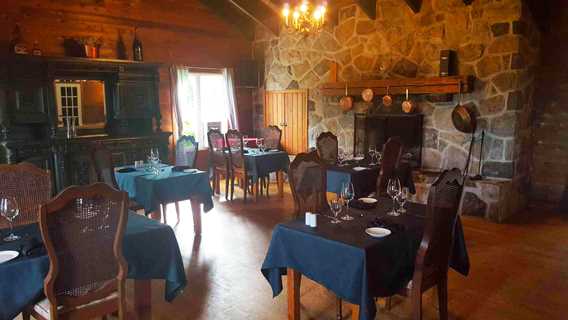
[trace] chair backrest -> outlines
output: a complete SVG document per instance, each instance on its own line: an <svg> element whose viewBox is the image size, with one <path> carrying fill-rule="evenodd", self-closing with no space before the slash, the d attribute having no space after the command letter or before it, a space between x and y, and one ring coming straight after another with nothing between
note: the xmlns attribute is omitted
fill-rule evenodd
<svg viewBox="0 0 568 320"><path fill-rule="evenodd" d="M383 195L386 193L386 189L388 182L388 180L396 176L402 154L403 146L402 140L398 137L392 137L383 145L381 166L378 178L377 179L377 195Z"/></svg>
<svg viewBox="0 0 568 320"><path fill-rule="evenodd" d="M270 149L280 149L281 145L282 130L277 126L271 125L261 130L261 136L264 140L264 144L265 148Z"/></svg>
<svg viewBox="0 0 568 320"><path fill-rule="evenodd" d="M14 221L15 226L28 224L38 222L39 207L48 201L52 195L51 176L49 171L41 169L32 164L23 162L15 165L0 165L0 197L5 196L11 197L15 199L20 210L19 214ZM5 219L0 218L0 229L9 225Z"/></svg>
<svg viewBox="0 0 568 320"><path fill-rule="evenodd" d="M92 166L94 170L96 177L96 181L105 183L114 188L118 189L118 185L114 173L114 167L113 163L112 154L106 147L101 144L97 144L91 151L91 156Z"/></svg>
<svg viewBox="0 0 568 320"><path fill-rule="evenodd" d="M429 192L428 198L425 229L415 263L415 271L421 272L422 276L431 278L434 277L443 276L447 273L451 247L453 242L453 236L460 202L463 189L463 177L459 169L445 170L432 185Z"/></svg>
<svg viewBox="0 0 568 320"><path fill-rule="evenodd" d="M198 149L198 144L192 136L184 136L186 135L180 137L177 141L176 146L176 165L185 165L195 169L197 163Z"/></svg>
<svg viewBox="0 0 568 320"><path fill-rule="evenodd" d="M323 132L317 137L316 144L318 154L320 158L324 163L329 164L336 164L338 159L338 154L339 150L338 145L338 139L333 133L329 132Z"/></svg>
<svg viewBox="0 0 568 320"><path fill-rule="evenodd" d="M302 153L297 155L290 165L289 174L290 184L295 204L296 217L308 211L313 213L321 212L327 208L326 188L327 180L327 170L316 152Z"/></svg>
<svg viewBox="0 0 568 320"><path fill-rule="evenodd" d="M226 147L224 135L218 130L214 129L209 130L207 134L209 146L209 150L208 155L209 153L210 166L226 166L226 160L227 158L225 152Z"/></svg>
<svg viewBox="0 0 568 320"><path fill-rule="evenodd" d="M41 207L39 222L41 233L50 261L50 268L44 282L44 292L51 305L51 314L56 314L58 305L68 310L107 297L118 290L122 297L127 268L122 252L123 237L127 220L127 209L128 197L125 192L118 191L104 183L96 183L88 186L74 186L67 188L52 200Z"/></svg>
<svg viewBox="0 0 568 320"><path fill-rule="evenodd" d="M241 168L245 169L244 148L243 134L239 131L230 129L227 132L225 136L226 140L229 158L229 164L231 168Z"/></svg>

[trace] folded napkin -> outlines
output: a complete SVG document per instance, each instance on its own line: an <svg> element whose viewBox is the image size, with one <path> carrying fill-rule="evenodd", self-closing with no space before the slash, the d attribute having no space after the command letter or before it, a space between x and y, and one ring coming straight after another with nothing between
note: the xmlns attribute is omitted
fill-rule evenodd
<svg viewBox="0 0 568 320"><path fill-rule="evenodd" d="M191 166L185 165L180 165L172 167L172 171L175 172L182 172L188 169L192 169Z"/></svg>
<svg viewBox="0 0 568 320"><path fill-rule="evenodd" d="M356 171L361 171L369 169L366 167L356 166L358 167L354 167L353 170Z"/></svg>
<svg viewBox="0 0 568 320"><path fill-rule="evenodd" d="M130 167L126 167L128 168L124 168L117 170L119 173L124 173L135 172L136 170L137 169Z"/></svg>
<svg viewBox="0 0 568 320"><path fill-rule="evenodd" d="M367 210L375 208L377 206L378 202L374 203L366 203L357 199L355 199L350 202L350 207L357 209L363 210Z"/></svg>
<svg viewBox="0 0 568 320"><path fill-rule="evenodd" d="M43 242L38 239L34 237L27 239L23 245L21 247L20 253L24 256L40 256L46 254L46 250L44 245Z"/></svg>
<svg viewBox="0 0 568 320"><path fill-rule="evenodd" d="M392 232L395 233L393 232L405 231L406 227L402 224L395 223L384 218L375 218L374 220L369 223L367 227L379 227L388 229Z"/></svg>

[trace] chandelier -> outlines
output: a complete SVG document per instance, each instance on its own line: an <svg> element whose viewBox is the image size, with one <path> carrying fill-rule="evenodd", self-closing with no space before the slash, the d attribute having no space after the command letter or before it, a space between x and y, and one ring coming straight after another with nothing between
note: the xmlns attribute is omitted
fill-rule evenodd
<svg viewBox="0 0 568 320"><path fill-rule="evenodd" d="M323 1L316 5L312 5L308 0L302 0L292 9L289 3L285 3L282 10L282 14L286 27L300 33L306 34L311 33L315 33L321 30L325 22L325 16L327 8L327 3Z"/></svg>

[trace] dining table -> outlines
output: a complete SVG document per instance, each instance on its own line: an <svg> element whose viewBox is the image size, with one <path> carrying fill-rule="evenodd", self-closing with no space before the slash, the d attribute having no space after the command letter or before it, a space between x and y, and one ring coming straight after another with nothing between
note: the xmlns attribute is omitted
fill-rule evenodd
<svg viewBox="0 0 568 320"><path fill-rule="evenodd" d="M276 173L277 184L279 196L283 198L284 192L284 173L287 173L289 168L290 162L288 153L284 151L276 149L262 150L258 148L247 148L245 151L245 161L248 173L252 178L254 185L257 186L255 192L255 199L258 199L259 192L258 191L258 180L263 177L267 177L272 173Z"/></svg>
<svg viewBox="0 0 568 320"><path fill-rule="evenodd" d="M201 234L201 222L202 204L204 212L209 212L213 207L212 194L208 172L187 168L183 166L174 166L163 163L159 165L159 172L154 173L147 167L137 168L133 166L125 166L115 168L115 177L119 188L129 194L129 198L134 200L143 207L146 213L156 212L160 212L160 206L169 203L190 200L194 225L194 233L197 235Z"/></svg>
<svg viewBox="0 0 568 320"><path fill-rule="evenodd" d="M340 298L352 304L354 312L360 320L368 320L375 319L376 312L375 297L389 297L398 292L407 285L413 276L415 259L424 232L426 205L407 202L407 212L395 217L387 215L393 204L388 198L379 198L375 208L360 209L350 209L354 220L331 224L332 219L326 213L318 214L316 227L307 226L303 217L279 224L273 229L272 238L260 271L271 286L274 298L283 291L282 276L287 275L288 312L290 320L298 320L300 316L299 286L302 275L322 285L336 294ZM458 216L455 227L453 245L451 250L450 267L464 276L468 275L470 266L468 254L460 218ZM383 221L392 234L379 238L372 237L364 231L379 219Z"/></svg>
<svg viewBox="0 0 568 320"><path fill-rule="evenodd" d="M138 319L147 318L151 313L151 279L165 280L164 293L164 299L169 302L173 301L183 290L186 286L187 282L182 258L175 234L171 227L129 211L126 228L123 240L123 255L128 265L127 279L134 280L134 310L137 315ZM49 270L49 261L37 223L15 227L14 232L22 238L12 242L4 242L0 239L0 251L11 250L19 252L19 256L15 259L0 264L0 320L12 320L27 307L36 303L44 298L43 287L45 277ZM6 234L7 230L0 230L0 234Z"/></svg>
<svg viewBox="0 0 568 320"><path fill-rule="evenodd" d="M381 169L379 164L371 164L367 161L351 161L344 164L326 164L327 174L327 192L341 194L342 186L346 183L352 183L356 198L366 197L377 191L377 180ZM411 167L407 163L402 162L397 170L397 174L403 187L409 188L409 192L414 195L416 191L413 180Z"/></svg>

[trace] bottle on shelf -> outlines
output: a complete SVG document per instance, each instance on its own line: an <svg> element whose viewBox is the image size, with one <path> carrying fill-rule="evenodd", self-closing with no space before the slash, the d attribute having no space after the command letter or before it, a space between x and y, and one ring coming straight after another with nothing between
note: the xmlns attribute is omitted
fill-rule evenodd
<svg viewBox="0 0 568 320"><path fill-rule="evenodd" d="M134 31L133 50L133 59L136 61L143 61L143 50L141 41L138 38L136 31L137 30L135 27Z"/></svg>

